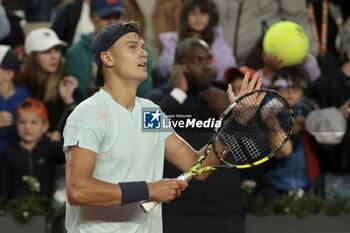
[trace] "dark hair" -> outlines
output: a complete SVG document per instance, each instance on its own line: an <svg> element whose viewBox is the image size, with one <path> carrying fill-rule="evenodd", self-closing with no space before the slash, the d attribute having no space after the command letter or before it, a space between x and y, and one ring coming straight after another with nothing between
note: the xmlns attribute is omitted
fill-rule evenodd
<svg viewBox="0 0 350 233"><path fill-rule="evenodd" d="M188 58L189 54L188 52L194 48L196 46L201 46L206 47L209 51L209 46L204 40L197 38L189 37L191 38L187 38L180 41L177 46L175 52L175 63L178 64L183 64L186 58Z"/></svg>
<svg viewBox="0 0 350 233"><path fill-rule="evenodd" d="M137 21L133 21L129 20L131 21L123 21L121 22L121 26L124 28L132 28L135 33L141 38L144 39L143 31L141 26Z"/></svg>
<svg viewBox="0 0 350 233"><path fill-rule="evenodd" d="M43 93L43 97L42 101L45 103L54 103L59 97L58 86L61 79L64 75L65 71L62 58L56 71L50 74L46 72L42 69L37 61L37 57L40 52L33 52L27 56L22 66L18 77L18 81L20 85L26 87L31 96L35 96L36 97Z"/></svg>
<svg viewBox="0 0 350 233"><path fill-rule="evenodd" d="M308 74L302 65L297 65L295 66L283 67L274 74L272 81L272 87L275 88L279 88L278 81L282 80L289 86L297 87L302 88L305 92L309 89L310 79Z"/></svg>
<svg viewBox="0 0 350 233"><path fill-rule="evenodd" d="M210 46L212 44L214 37L214 29L217 24L219 19L219 15L217 7L213 1L209 0L185 0L180 14L179 41L186 38L191 37L191 30L188 24L188 15L190 11L194 10L196 6L198 6L201 12L204 13L208 13L210 16L209 24L208 25L201 34L200 38L207 42Z"/></svg>

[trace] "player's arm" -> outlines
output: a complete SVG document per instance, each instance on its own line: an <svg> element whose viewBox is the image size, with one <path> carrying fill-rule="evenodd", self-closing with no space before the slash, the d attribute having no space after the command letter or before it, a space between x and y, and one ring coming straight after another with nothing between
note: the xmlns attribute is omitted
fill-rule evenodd
<svg viewBox="0 0 350 233"><path fill-rule="evenodd" d="M133 201L140 201L147 199L154 200L158 200L162 202L168 202L181 194L181 191L187 187L187 183L176 179L166 179L155 182L147 183L146 190L148 192L143 195L144 189L139 190L138 184L131 182L127 184L132 185L132 189L128 188L124 183L123 189L120 184L113 184L96 179L92 177L96 162L97 154L93 151L75 146L68 148L66 167L66 183L67 195L69 203L73 205L83 205L100 207L131 203L130 198L137 199ZM135 193L141 195L139 200L135 197ZM143 199L142 196L145 196L147 193L147 197ZM124 196L129 194L129 196Z"/></svg>
<svg viewBox="0 0 350 233"><path fill-rule="evenodd" d="M166 138L165 145L165 156L166 160L184 172L187 171L196 163L206 147L206 145L198 151L194 150L188 143L175 133L174 133ZM219 160L216 158L215 154L211 151L206 158L201 166L202 167L219 164ZM203 180L207 178L212 172L207 172L203 174L195 177L195 179L199 180Z"/></svg>
<svg viewBox="0 0 350 233"><path fill-rule="evenodd" d="M119 185L106 182L93 178L92 175L96 164L97 154L93 151L75 146L73 146L68 148L66 166L66 185L68 202L73 205L102 206L108 206L120 204L122 203L122 193Z"/></svg>

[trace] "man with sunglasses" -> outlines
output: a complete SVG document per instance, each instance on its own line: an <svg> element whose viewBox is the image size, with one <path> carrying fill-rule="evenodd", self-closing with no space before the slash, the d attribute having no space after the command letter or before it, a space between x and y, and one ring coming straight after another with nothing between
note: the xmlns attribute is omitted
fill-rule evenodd
<svg viewBox="0 0 350 233"><path fill-rule="evenodd" d="M126 15L123 5L123 1L121 0L116 1L106 0L90 0L90 19L95 28L94 32L82 35L80 41L71 45L67 50L65 56L66 60L65 65L70 75L74 76L78 81L79 85L77 89L79 101L81 101L87 98L96 91L96 86L94 85L96 76L97 67L94 60L92 52L92 41L100 30L104 27L120 21L124 19ZM152 80L151 75L152 67L150 54L147 57L147 68L148 78L139 86L137 94L138 96L142 96L152 88Z"/></svg>

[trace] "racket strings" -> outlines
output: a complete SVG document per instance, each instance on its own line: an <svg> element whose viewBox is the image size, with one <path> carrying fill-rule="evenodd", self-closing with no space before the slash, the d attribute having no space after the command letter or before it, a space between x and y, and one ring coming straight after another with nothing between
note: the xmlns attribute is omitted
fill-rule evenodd
<svg viewBox="0 0 350 233"><path fill-rule="evenodd" d="M233 135L227 134L221 134L220 137L223 142L221 146L217 146L218 148L222 148L224 144L227 147L231 149L229 151L225 150L226 154L222 153L222 150L218 150L220 151L219 156L226 162L232 164L238 164L238 165L250 163L257 160L258 156L262 153L260 152L258 147L252 139L247 137L238 138Z"/></svg>
<svg viewBox="0 0 350 233"><path fill-rule="evenodd" d="M280 96L269 92L262 92L249 96L236 105L236 109L233 109L233 114L229 114L224 118L223 125L217 134L218 140L215 141L215 152L221 160L230 165L241 165L253 163L269 155L278 150L285 141L288 136L292 122L291 122L289 106L285 102ZM224 148L225 153L221 153L222 148Z"/></svg>

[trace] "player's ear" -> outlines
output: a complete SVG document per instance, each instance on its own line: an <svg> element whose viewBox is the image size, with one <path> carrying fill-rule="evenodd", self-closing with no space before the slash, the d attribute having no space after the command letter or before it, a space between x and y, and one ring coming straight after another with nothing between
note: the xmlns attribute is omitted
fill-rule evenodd
<svg viewBox="0 0 350 233"><path fill-rule="evenodd" d="M113 66L113 59L110 53L106 51L102 52L101 52L100 56L101 60L106 66L111 67Z"/></svg>

